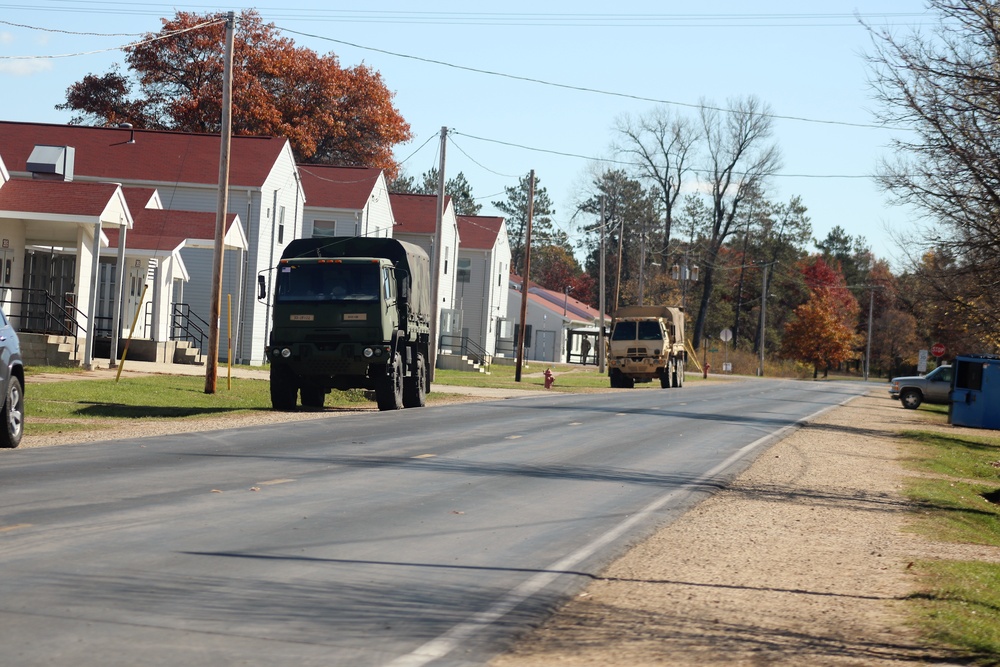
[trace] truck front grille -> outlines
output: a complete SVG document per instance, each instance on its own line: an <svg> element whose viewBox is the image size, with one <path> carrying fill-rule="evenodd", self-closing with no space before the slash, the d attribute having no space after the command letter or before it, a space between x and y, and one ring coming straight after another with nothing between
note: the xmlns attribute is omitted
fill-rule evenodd
<svg viewBox="0 0 1000 667"><path fill-rule="evenodd" d="M309 365L309 373L319 375L341 375L349 373L351 369L347 360L332 359L326 358L311 358Z"/></svg>

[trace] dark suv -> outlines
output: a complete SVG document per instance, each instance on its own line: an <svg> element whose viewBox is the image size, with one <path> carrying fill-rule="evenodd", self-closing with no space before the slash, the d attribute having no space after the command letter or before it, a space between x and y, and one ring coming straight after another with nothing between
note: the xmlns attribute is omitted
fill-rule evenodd
<svg viewBox="0 0 1000 667"><path fill-rule="evenodd" d="M23 436L24 420L24 373L23 364L18 336L2 308L0 308L0 389L2 389L3 404L0 414L3 424L0 428L0 448L13 448L19 445Z"/></svg>

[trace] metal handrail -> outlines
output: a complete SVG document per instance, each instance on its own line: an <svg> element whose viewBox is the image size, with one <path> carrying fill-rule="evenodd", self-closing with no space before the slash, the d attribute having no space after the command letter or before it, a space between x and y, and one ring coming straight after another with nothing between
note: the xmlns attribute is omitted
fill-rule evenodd
<svg viewBox="0 0 1000 667"><path fill-rule="evenodd" d="M210 328L208 322L199 316L185 303L174 303L171 320L170 340L187 340L193 343L200 353L204 348L207 335L206 330Z"/></svg>
<svg viewBox="0 0 1000 667"><path fill-rule="evenodd" d="M5 287L13 293L20 293L20 299L10 301L7 305L8 317L16 329L21 332L71 336L73 337L86 336L86 325L87 315L63 297L62 303L45 290L40 289ZM11 308L15 304L20 305L17 309Z"/></svg>
<svg viewBox="0 0 1000 667"><path fill-rule="evenodd" d="M477 343L466 336L450 335L442 334L440 338L440 347L453 349L457 347L461 354L468 357L478 364L489 370L492 358L488 351Z"/></svg>

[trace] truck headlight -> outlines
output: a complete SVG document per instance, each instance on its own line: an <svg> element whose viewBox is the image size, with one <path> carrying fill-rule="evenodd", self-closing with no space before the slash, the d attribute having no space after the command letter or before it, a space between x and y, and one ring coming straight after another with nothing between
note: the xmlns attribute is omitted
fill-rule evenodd
<svg viewBox="0 0 1000 667"><path fill-rule="evenodd" d="M364 348L363 353L364 357L369 358L373 356L374 352L372 348L368 347Z"/></svg>
<svg viewBox="0 0 1000 667"><path fill-rule="evenodd" d="M288 348L283 348L280 350L280 354L283 358L287 358L291 356L291 350Z"/></svg>

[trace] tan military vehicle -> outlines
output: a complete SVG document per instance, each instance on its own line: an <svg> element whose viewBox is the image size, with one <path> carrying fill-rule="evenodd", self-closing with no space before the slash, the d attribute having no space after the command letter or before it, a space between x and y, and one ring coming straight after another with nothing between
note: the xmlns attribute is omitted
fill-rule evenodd
<svg viewBox="0 0 1000 667"><path fill-rule="evenodd" d="M682 308L662 306L631 306L618 309L613 315L610 335L607 340L607 361L611 387L618 388L633 388L636 382L644 383L658 379L662 388L683 387L686 358L684 331L685 327L685 315Z"/></svg>

